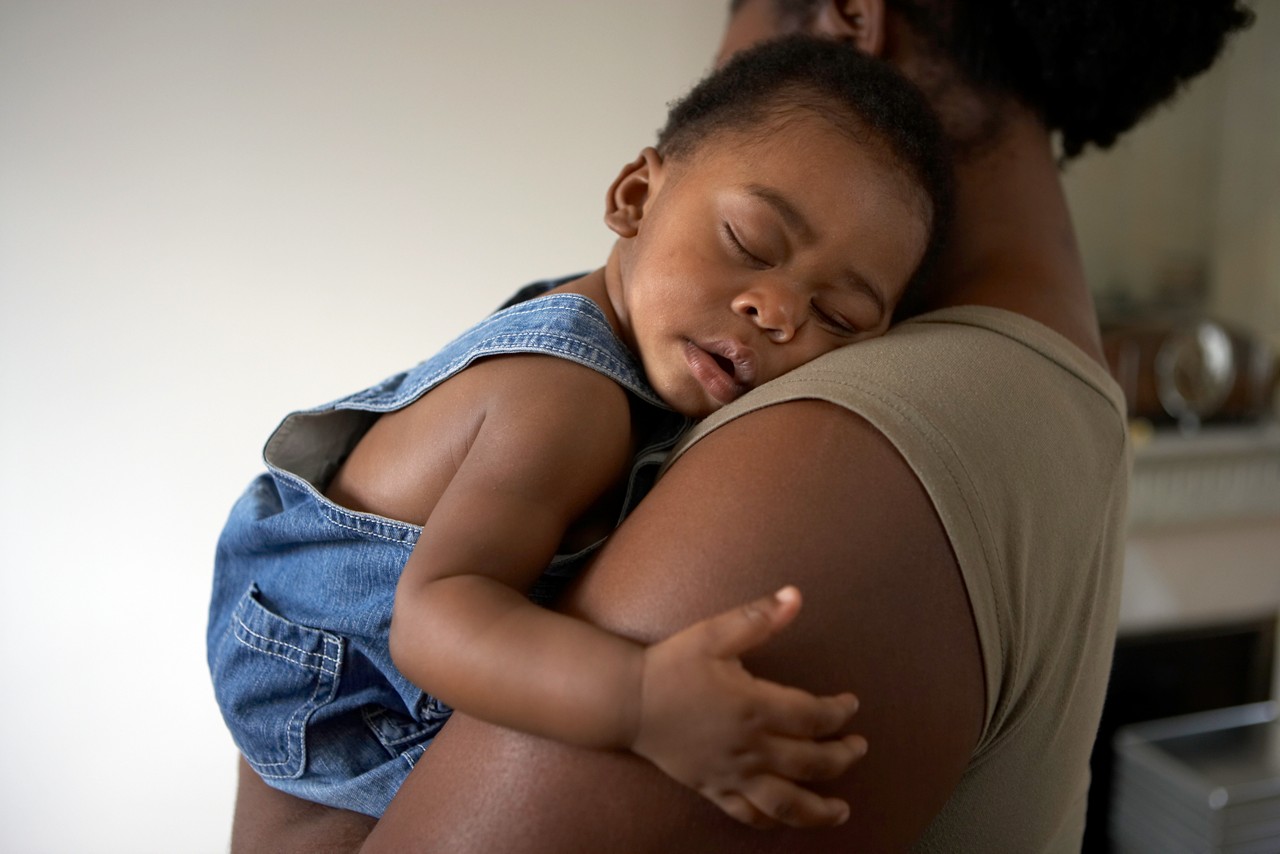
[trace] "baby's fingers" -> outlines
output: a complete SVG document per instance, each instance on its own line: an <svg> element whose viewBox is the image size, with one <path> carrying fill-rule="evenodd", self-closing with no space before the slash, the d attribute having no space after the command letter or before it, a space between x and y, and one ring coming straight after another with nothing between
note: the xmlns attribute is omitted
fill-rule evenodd
<svg viewBox="0 0 1280 854"><path fill-rule="evenodd" d="M686 630L697 635L699 645L710 655L720 658L734 658L764 643L790 623L799 612L801 601L799 591L794 587L788 586L771 595L756 600L702 621Z"/></svg>
<svg viewBox="0 0 1280 854"><path fill-rule="evenodd" d="M822 742L783 738L771 738L759 752L760 762L759 771L796 781L818 781L834 779L844 773L855 762L862 758L868 749L866 739L859 735L848 735L840 739Z"/></svg>
<svg viewBox="0 0 1280 854"><path fill-rule="evenodd" d="M778 822L767 816L759 810L749 801L738 792L726 792L715 794L704 794L724 812L739 822L758 829L764 829L778 826Z"/></svg>
<svg viewBox="0 0 1280 854"><path fill-rule="evenodd" d="M781 778L765 775L760 775L749 779L743 787L741 794L759 813L777 823L798 828L836 826L844 823L849 818L849 808L846 802L837 798L825 798Z"/></svg>
<svg viewBox="0 0 1280 854"><path fill-rule="evenodd" d="M752 687L760 721L765 729L776 734L800 738L819 738L835 734L847 725L857 711L859 704L856 696L851 693L828 696L816 696L806 691L762 680L755 680Z"/></svg>

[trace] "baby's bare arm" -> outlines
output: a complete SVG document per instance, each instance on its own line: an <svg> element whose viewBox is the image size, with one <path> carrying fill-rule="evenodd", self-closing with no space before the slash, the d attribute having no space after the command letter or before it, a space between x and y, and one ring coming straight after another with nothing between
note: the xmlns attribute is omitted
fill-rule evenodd
<svg viewBox="0 0 1280 854"><path fill-rule="evenodd" d="M782 631L800 608L794 591L713 617L650 647L628 640L583 621L534 606L523 595L549 561L569 525L625 472L631 453L629 403L619 388L595 373L558 360L521 358L507 361L475 390L484 397L485 418L458 470L431 513L397 591L391 638L393 659L406 676L453 707L489 722L585 747L634 750L741 821L756 824L828 825L848 815L843 801L819 798L792 781L826 779L841 773L863 752L860 738L838 736L857 706L851 695L821 697L752 678L738 657Z"/></svg>
<svg viewBox="0 0 1280 854"><path fill-rule="evenodd" d="M451 721L393 800L365 851L535 852L624 850L630 852L756 852L901 851L908 850L958 784L980 732L984 700L981 656L958 566L925 490L886 438L863 421L828 404L812 401L770 407L735 421L703 440L677 463L610 542L564 606L611 630L647 643L785 580L797 580L807 597L803 618L749 661L754 671L819 691L837 690L855 679L863 703L857 722L872 746L859 767L821 789L850 803L852 817L837 829L759 833L736 825L646 764L622 754L586 751L492 727L459 714Z"/></svg>
<svg viewBox="0 0 1280 854"><path fill-rule="evenodd" d="M561 740L599 747L618 747L627 723L618 716L627 710L617 699L637 691L644 647L529 603L525 594L550 561L570 525L625 474L631 453L629 404L624 392L612 381L586 368L552 357L516 356L482 362L461 375L484 415L463 460L430 514L398 586L391 630L391 650L397 666L407 677L450 705L481 718Z"/></svg>

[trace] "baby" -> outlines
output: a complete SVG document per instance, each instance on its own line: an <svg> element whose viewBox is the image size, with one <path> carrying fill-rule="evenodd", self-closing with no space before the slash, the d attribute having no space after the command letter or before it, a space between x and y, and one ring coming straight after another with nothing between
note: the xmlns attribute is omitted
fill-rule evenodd
<svg viewBox="0 0 1280 854"><path fill-rule="evenodd" d="M418 366L340 401L288 416L265 445L267 468L235 506L219 541L208 636L210 666L222 714L249 765L270 785L311 801L379 816L453 708L494 723L582 746L634 751L743 822L816 826L843 822L849 806L798 784L841 774L866 748L860 736L840 735L857 706L851 693L825 698L751 677L738 658L785 627L801 606L792 587L647 646L544 607L643 492L643 479L687 424L813 358L885 331L904 293L936 252L947 203L949 172L935 120L913 88L885 66L835 44L795 37L744 52L674 105L658 141L622 169L608 191L604 221L618 237L604 267L503 308Z"/></svg>

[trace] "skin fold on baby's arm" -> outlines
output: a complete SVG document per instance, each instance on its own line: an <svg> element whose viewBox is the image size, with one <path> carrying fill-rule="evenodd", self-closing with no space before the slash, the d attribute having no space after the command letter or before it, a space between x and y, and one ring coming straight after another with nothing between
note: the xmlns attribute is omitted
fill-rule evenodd
<svg viewBox="0 0 1280 854"><path fill-rule="evenodd" d="M625 475L632 452L630 405L622 389L596 372L554 358L524 357L503 366L482 393L483 418L456 472L429 515L397 588L390 647L397 667L416 684L456 709L491 723L585 747L632 750L742 822L757 826L828 826L846 820L849 805L799 785L839 776L866 751L861 736L842 734L858 704L852 693L824 697L752 677L739 658L783 630L801 610L800 594L791 587L693 625L649 647L531 603L524 594L548 564L573 522Z"/></svg>

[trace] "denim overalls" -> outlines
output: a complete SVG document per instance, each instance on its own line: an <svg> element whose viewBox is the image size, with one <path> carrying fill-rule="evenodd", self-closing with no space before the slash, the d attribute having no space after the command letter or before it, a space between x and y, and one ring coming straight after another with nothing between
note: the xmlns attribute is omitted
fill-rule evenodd
<svg viewBox="0 0 1280 854"><path fill-rule="evenodd" d="M638 501L687 422L662 404L594 301L575 294L551 294L505 307L460 336L432 358L377 385L324 406L289 414L269 439L263 452L268 471L254 480L232 510L218 543L207 642L215 694L234 740L252 768L272 786L311 801L379 816L450 713L449 709L405 679L391 663L388 640L393 598L399 575L418 538L420 527L336 506L321 494L340 464L379 415L403 408L477 359L496 354L533 353L559 356L606 374L654 410L654 428L633 463L624 513ZM549 602L596 546L577 554L557 556L529 595L537 602Z"/></svg>

